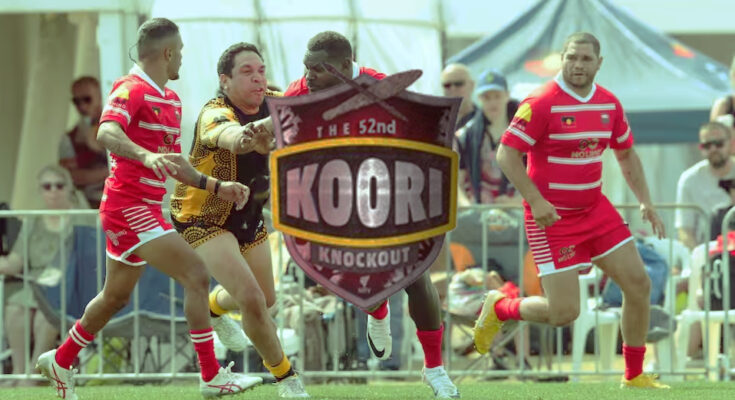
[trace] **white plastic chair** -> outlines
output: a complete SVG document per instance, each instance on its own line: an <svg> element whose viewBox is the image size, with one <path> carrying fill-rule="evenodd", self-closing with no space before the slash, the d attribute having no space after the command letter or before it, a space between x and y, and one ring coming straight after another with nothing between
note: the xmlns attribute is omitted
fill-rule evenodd
<svg viewBox="0 0 735 400"><path fill-rule="evenodd" d="M599 358L602 371L611 369L616 350L620 317L619 316L619 309L595 310L600 303L597 298L589 296L589 289L591 285L599 285L600 277L597 268L593 267L590 272L579 276L580 308L580 313L573 327L573 346L572 355L574 372L580 372L587 336L590 331L598 325L599 339Z"/></svg>
<svg viewBox="0 0 735 400"><path fill-rule="evenodd" d="M700 310L696 302L696 294L701 292L703 271L707 256L704 245L699 245L692 253L692 272L689 284L689 294L690 300L687 308L678 317L676 357L677 370L684 370L686 366L688 345L690 337L691 326L696 322L702 322L703 337L705 333L705 311ZM721 333L726 311L709 311L708 340L709 345L706 353L709 357L705 361L710 368L716 368L720 351ZM735 325L735 310L727 310L729 323ZM716 380L717 374L712 374L711 378ZM715 242L711 242L709 246L714 246Z"/></svg>

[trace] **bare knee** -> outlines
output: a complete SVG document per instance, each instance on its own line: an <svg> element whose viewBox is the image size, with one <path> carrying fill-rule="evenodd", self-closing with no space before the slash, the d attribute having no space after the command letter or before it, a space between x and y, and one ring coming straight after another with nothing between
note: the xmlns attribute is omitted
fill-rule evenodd
<svg viewBox="0 0 735 400"><path fill-rule="evenodd" d="M639 300L647 302L649 301L651 289L651 280L643 268L642 268L640 272L627 277L624 282L619 283L622 292L626 299L631 300Z"/></svg>
<svg viewBox="0 0 735 400"><path fill-rule="evenodd" d="M238 304L242 312L244 317L260 320L264 319L268 314L266 298L262 291L258 288L246 290L241 290L233 296Z"/></svg>
<svg viewBox="0 0 735 400"><path fill-rule="evenodd" d="M570 306L560 307L556 309L550 309L548 323L553 326L559 327L568 325L575 321L579 315L580 310L578 306L568 305Z"/></svg>

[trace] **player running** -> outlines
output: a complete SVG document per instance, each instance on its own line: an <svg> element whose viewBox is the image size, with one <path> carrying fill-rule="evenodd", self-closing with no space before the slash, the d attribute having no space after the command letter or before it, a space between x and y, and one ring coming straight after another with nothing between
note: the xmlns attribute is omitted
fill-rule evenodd
<svg viewBox="0 0 735 400"><path fill-rule="evenodd" d="M650 282L629 230L619 214L601 191L602 153L608 146L613 149L627 183L638 199L643 219L651 223L654 234L664 237L664 227L652 204L640 159L633 148L633 137L621 104L611 92L593 82L602 60L599 41L590 33L575 33L568 37L563 47L561 75L524 100L502 138L497 157L500 167L524 198L527 238L537 266L546 297L509 298L497 291L490 291L474 329L475 346L480 353L488 352L495 336L504 322L510 320L524 320L562 326L573 322L579 314L578 270L595 264L621 287L623 294L622 318L623 354L626 368L621 387L669 388L655 380L655 376L642 373L646 337L648 328ZM528 168L523 166L522 153L528 153Z"/></svg>
<svg viewBox="0 0 735 400"><path fill-rule="evenodd" d="M166 191L164 184L167 176L214 193L224 200L236 202L241 209L247 200L250 189L236 182L222 182L197 172L180 154L180 132L181 104L176 93L164 87L168 80L178 79L183 45L177 25L167 19L157 18L145 22L139 29L137 42L138 62L127 75L117 80L102 115L97 140L110 152L111 172L106 181L100 211L102 226L107 236L107 259L105 283L102 291L86 307L84 315L72 327L66 340L61 346L39 356L37 366L55 387L57 396L64 399L76 400L72 364L80 351L89 344L114 314L124 307L143 271L140 267L148 263L175 279L184 287L184 311L201 370L200 392L205 397L235 394L262 382L261 378L231 372L232 363L225 368L221 368L215 356L207 302L209 278L203 261L162 216L161 201Z"/></svg>

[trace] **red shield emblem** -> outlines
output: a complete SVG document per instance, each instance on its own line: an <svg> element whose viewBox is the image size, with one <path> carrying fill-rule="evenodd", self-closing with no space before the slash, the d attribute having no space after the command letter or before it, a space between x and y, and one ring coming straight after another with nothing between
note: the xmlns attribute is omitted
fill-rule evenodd
<svg viewBox="0 0 735 400"><path fill-rule="evenodd" d="M270 154L273 225L284 234L287 247L293 259L310 278L359 307L369 308L409 285L428 269L440 251L446 232L454 228L456 220L457 155L451 148L451 140L460 99L429 96L397 89L392 79L406 72L378 80L362 75L351 85L342 84L311 95L268 99L268 106L274 123L277 149Z"/></svg>

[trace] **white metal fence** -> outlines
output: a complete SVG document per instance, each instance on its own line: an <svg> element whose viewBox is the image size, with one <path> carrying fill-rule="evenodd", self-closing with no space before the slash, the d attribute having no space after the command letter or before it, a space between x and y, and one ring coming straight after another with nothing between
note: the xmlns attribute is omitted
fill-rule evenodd
<svg viewBox="0 0 735 400"><path fill-rule="evenodd" d="M151 339L141 336L141 323L147 323L140 311L138 287L134 292L131 301L133 306L129 364L120 372L105 372L106 361L102 349L107 337L104 330L100 332L90 350L100 355L96 373L80 373L78 379L166 379L197 376L192 357L187 356L182 360L177 354L185 354L189 347L187 335L180 335L184 320L177 313L176 283L170 278L167 297L169 303L168 332L158 335L152 342L160 357L170 359L160 363L160 370L153 372L142 372L141 345ZM731 329L724 329L724 350L719 354L719 347L710 343L710 329L735 323L735 311L710 311L711 278L721 273L724 310L730 310L729 285L729 257L723 257L715 270L708 258L702 271L705 305L702 315L704 360L711 360L710 352L717 351L716 363L705 362L703 368L686 368L674 360L677 349L687 344L669 340L658 342L659 366L655 372L668 376L703 375L728 379L735 370L730 368ZM525 376L562 377L588 375L620 375L620 370L603 369L597 356L593 371L565 367L565 357L563 353L562 328L548 329L544 338L547 368L528 369L525 365L525 335L520 335L516 363L519 368L499 371L490 369L489 358L475 360L474 364L457 358L448 339L457 318L447 312L445 316L445 364L452 376ZM345 370L340 364L337 346L333 346L330 354L331 368L327 370L303 371L305 350L303 332L305 327L303 317L295 330L300 339L297 352L293 357L296 366L307 377L340 378L418 377L418 371L410 362L400 371L365 371ZM473 210L480 215L482 244L480 257L483 271L488 271L488 260L494 251L488 227L495 209L505 210L518 221L517 250L518 286L523 291L523 260L527 249L520 206L484 205L465 208L459 210ZM96 210L0 211L0 218L18 218L24 225L41 216L58 216L69 221L85 219L96 226L97 234L96 276L97 292L101 290L103 282L102 273L104 267L103 236ZM26 308L22 322L25 334L25 372L19 375L0 374L0 379L41 379L33 369L36 360L30 360L30 340L31 328L30 311ZM61 299L59 327L63 341L69 326L66 316L66 294L67 249L60 234L60 255L62 276L60 286ZM277 297L281 297L284 291L304 293L304 274L299 268L295 277L285 276L279 267L276 276L280 283L277 287ZM707 232L709 232L709 216L701 207L694 205L661 204L656 207L669 221L673 221L673 211L678 208L691 209L704 217ZM676 280L669 276L665 293L667 310L673 317ZM28 231L24 229L26 235L17 239L21 241L24 256L23 277L29 276L28 251L29 244ZM725 217L722 228L726 249L728 227L735 211L730 210ZM448 250L445 261L447 286L454 274ZM0 329L0 355L8 356L4 338L4 329ZM595 354L599 355L600 344L599 329L595 329ZM280 308L276 318L279 328L285 327ZM621 211L638 209L637 205L617 206ZM300 294L298 305L302 316L304 308L304 296ZM674 338L674 319L669 323L669 338ZM0 309L0 327L4 322L4 303ZM0 279L0 302L4 297L4 284ZM248 350L243 355L243 366L248 366ZM594 298L600 298L599 286L595 285ZM670 266L674 249L670 247L668 260ZM23 278L24 288L32 284L29 279ZM414 340L409 330L403 340ZM190 372L182 372L182 367L189 365ZM528 323L520 322L521 332ZM162 340L168 340L166 345L156 344ZM282 259L275 263L280 266L284 264ZM705 244L705 251L709 253L709 244ZM277 258L289 255L278 253ZM347 306L340 302L340 310ZM447 243L452 241L450 232ZM351 323L342 319L341 323Z"/></svg>

